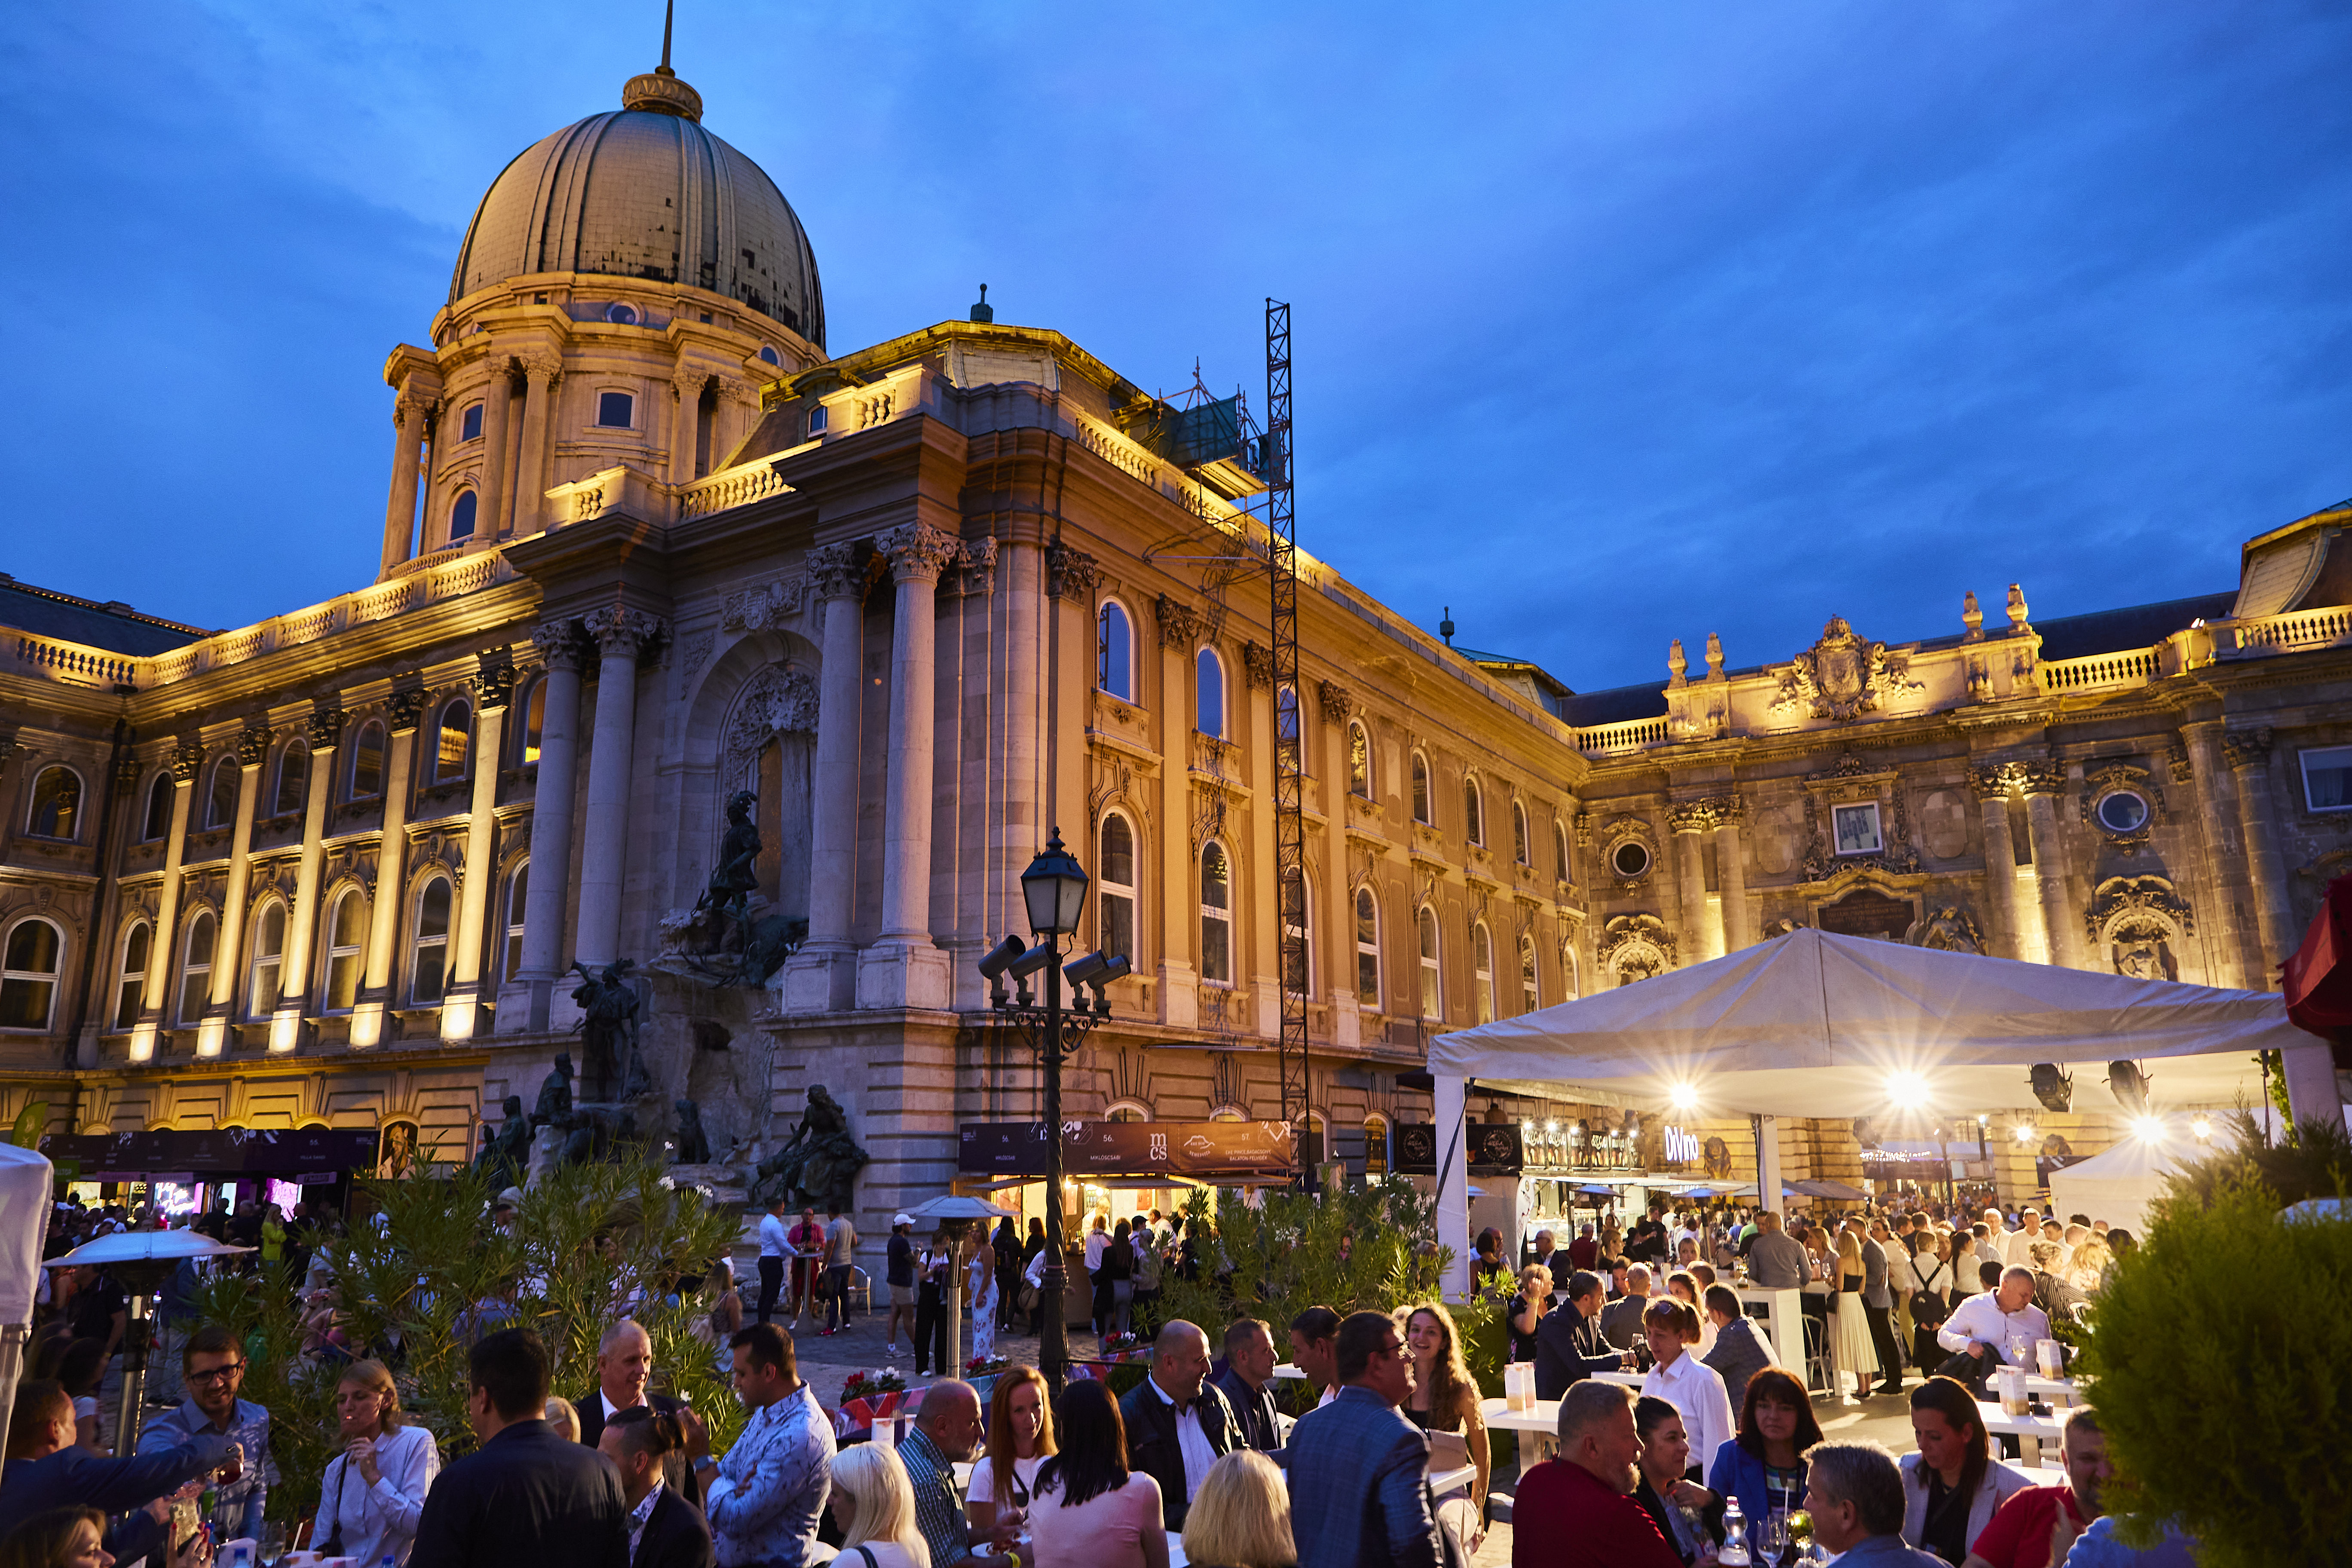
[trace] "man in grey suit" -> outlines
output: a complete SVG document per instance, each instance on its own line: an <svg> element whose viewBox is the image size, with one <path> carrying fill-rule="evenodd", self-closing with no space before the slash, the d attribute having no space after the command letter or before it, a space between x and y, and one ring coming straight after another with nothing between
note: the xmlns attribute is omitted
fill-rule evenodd
<svg viewBox="0 0 2352 1568"><path fill-rule="evenodd" d="M1862 1247L1864 1269L1863 1300L1866 1319L1880 1366L1880 1394L1899 1393L1903 1384L1903 1362L1893 1327L1892 1313L1894 1303L1888 1279L1887 1227L1883 1220L1873 1220L1863 1236Z"/></svg>
<svg viewBox="0 0 2352 1568"><path fill-rule="evenodd" d="M1298 1568L1455 1568L1451 1539L1433 1517L1426 1479L1429 1447L1426 1436L1397 1411L1414 1388L1413 1363L1392 1319L1384 1313L1357 1312L1342 1321L1335 1340L1335 1364L1340 1385L1335 1399L1298 1420L1287 1447L1293 1533L1299 1547Z"/></svg>
<svg viewBox="0 0 2352 1568"><path fill-rule="evenodd" d="M1785 1232L1781 1215L1768 1209L1758 1214L1759 1233L1752 1245L1748 1258L1749 1272L1757 1287L1770 1289L1801 1289L1810 1279L1810 1261L1805 1247Z"/></svg>
<svg viewBox="0 0 2352 1568"><path fill-rule="evenodd" d="M1626 1294L1604 1306L1599 1322L1601 1337L1619 1351L1632 1349L1642 1334L1642 1317L1650 1303L1649 1291L1653 1275L1647 1265L1633 1264L1626 1271Z"/></svg>
<svg viewBox="0 0 2352 1568"><path fill-rule="evenodd" d="M1717 1285L1709 1287L1703 1297L1707 1318L1717 1330L1716 1346L1701 1360L1721 1376L1735 1416L1743 1410L1746 1387L1755 1373L1772 1363L1770 1352L1744 1312L1738 1298L1729 1287Z"/></svg>

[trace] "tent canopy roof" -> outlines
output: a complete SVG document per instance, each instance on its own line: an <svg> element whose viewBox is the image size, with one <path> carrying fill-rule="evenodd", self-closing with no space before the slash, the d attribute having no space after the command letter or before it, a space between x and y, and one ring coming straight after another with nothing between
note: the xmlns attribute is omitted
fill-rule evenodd
<svg viewBox="0 0 2352 1568"><path fill-rule="evenodd" d="M2104 1064L2123 1058L2165 1064L2150 1069L2154 1106L2221 1105L2259 1093L2255 1052L2309 1045L2275 994L2225 990L1933 950L1803 929L1718 959L1552 1007L1439 1037L1430 1047L1429 1070L1495 1085L1524 1082L1555 1097L1685 1105L1695 1114L1759 1113L1825 1117L1940 1116L2036 1107L2026 1076L2033 1063L2095 1064L2100 1070L2075 1076L2078 1096L2104 1095Z"/></svg>

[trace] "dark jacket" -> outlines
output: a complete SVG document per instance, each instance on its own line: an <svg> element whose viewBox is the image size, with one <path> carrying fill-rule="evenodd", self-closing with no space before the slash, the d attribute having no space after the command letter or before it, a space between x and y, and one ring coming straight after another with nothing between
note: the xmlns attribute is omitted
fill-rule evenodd
<svg viewBox="0 0 2352 1568"><path fill-rule="evenodd" d="M1622 1359L1601 1336L1595 1320L1585 1319L1570 1301L1561 1301L1538 1323L1535 1363L1538 1396L1544 1401L1559 1399L1568 1389L1596 1372L1620 1370Z"/></svg>
<svg viewBox="0 0 2352 1568"><path fill-rule="evenodd" d="M76 1446L36 1460L10 1460L0 1473L0 1539L37 1514L70 1506L92 1506L111 1516L131 1512L225 1463L233 1444L226 1436L205 1434L174 1447L126 1458L102 1457ZM122 1561L163 1552L166 1542L161 1527L142 1512L110 1532L107 1549Z"/></svg>
<svg viewBox="0 0 2352 1568"><path fill-rule="evenodd" d="M567 1568L628 1568L626 1506L617 1469L603 1454L579 1444L566 1442L539 1418L508 1425L476 1451L442 1469L424 1505L412 1561L422 1568L513 1568L525 1563L562 1563Z"/></svg>
<svg viewBox="0 0 2352 1568"><path fill-rule="evenodd" d="M606 1420L602 1392L598 1386L572 1402L579 1419L582 1445L596 1449ZM701 1499L698 1480L681 1450L665 1457L664 1483L699 1510ZM656 1411L676 1415L687 1408L683 1401L670 1395L648 1393L647 1403Z"/></svg>
<svg viewBox="0 0 2352 1568"><path fill-rule="evenodd" d="M1716 1346L1701 1360L1722 1377L1735 1418L1742 1409L1748 1384L1755 1373L1771 1363L1771 1354L1756 1331L1753 1321L1743 1315L1724 1325L1718 1331Z"/></svg>
<svg viewBox="0 0 2352 1568"><path fill-rule="evenodd" d="M1656 1296L1637 1297L1627 1295L1606 1304L1600 1319L1600 1331L1603 1339L1620 1351L1630 1349L1642 1338L1642 1319L1648 1307L1660 1298Z"/></svg>
<svg viewBox="0 0 2352 1568"><path fill-rule="evenodd" d="M1238 1373L1229 1367L1213 1380L1214 1385L1225 1397L1234 1415L1236 1446L1271 1454L1282 1448L1283 1441L1271 1386L1254 1392Z"/></svg>
<svg viewBox="0 0 2352 1568"><path fill-rule="evenodd" d="M1150 1475L1160 1486L1163 1502L1163 1525L1172 1532L1181 1530L1189 1502L1185 1469L1178 1436L1176 1411L1148 1376L1120 1400L1121 1413L1126 1431L1130 1468ZM1220 1457L1240 1446L1234 1410L1215 1384L1205 1381L1195 1405L1203 1435L1214 1453Z"/></svg>
<svg viewBox="0 0 2352 1568"><path fill-rule="evenodd" d="M715 1547L707 1524L698 1508L687 1503L674 1489L665 1485L642 1533L629 1568L715 1568Z"/></svg>
<svg viewBox="0 0 2352 1568"><path fill-rule="evenodd" d="M1673 1526L1668 1518L1669 1505L1657 1493L1645 1476L1640 1481L1633 1494L1634 1500L1651 1516L1668 1546L1680 1553ZM1726 1510L1725 1499L1717 1497L1699 1512L1699 1525L1706 1535L1718 1546L1722 1544L1725 1533L1722 1521ZM1683 1557L1685 1564L1696 1560L1690 1557Z"/></svg>
<svg viewBox="0 0 2352 1568"><path fill-rule="evenodd" d="M1427 1436L1371 1391L1352 1385L1342 1387L1334 1401L1302 1416L1292 1433L1289 1489L1299 1568L1454 1568L1454 1537L1433 1519L1426 1476L1430 1448Z"/></svg>

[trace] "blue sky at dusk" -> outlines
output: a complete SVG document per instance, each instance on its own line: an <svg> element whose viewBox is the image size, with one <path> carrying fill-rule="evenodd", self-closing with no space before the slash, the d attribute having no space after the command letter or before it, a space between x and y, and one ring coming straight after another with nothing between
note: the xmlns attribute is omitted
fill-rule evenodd
<svg viewBox="0 0 2352 1568"><path fill-rule="evenodd" d="M2239 542L2352 492L2352 7L2291 4L1580 4L1547 6L818 6L682 0L675 64L706 98L706 123L775 176L816 246L835 353L966 311L983 279L1001 321L1058 328L1144 387L1242 386L1263 409L1262 298L1295 301L1301 542L1424 626L1450 604L1463 643L1537 659L1580 689L1664 678L1666 639L1720 632L1734 666L1788 658L1835 612L1888 641L1955 632L1966 588L1990 609L2021 580L2038 618L2233 586ZM425 338L473 205L508 159L549 131L605 108L659 50L659 4L17 6L0 43L5 342L20 386L0 572L205 626L236 626L362 585L375 569L390 451L386 352Z"/></svg>

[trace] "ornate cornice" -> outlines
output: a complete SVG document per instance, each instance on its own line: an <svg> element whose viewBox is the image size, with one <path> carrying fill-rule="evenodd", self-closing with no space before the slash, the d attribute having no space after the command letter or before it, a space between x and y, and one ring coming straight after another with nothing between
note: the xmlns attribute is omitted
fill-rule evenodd
<svg viewBox="0 0 2352 1568"><path fill-rule="evenodd" d="M252 768L260 766L266 760L274 731L265 726L249 726L241 733L237 745L237 755L241 767Z"/></svg>
<svg viewBox="0 0 2352 1568"><path fill-rule="evenodd" d="M1091 600L1100 578L1098 563L1093 555L1064 546L1058 542L1048 546L1046 556L1049 595L1055 599L1069 597Z"/></svg>
<svg viewBox="0 0 2352 1568"><path fill-rule="evenodd" d="M341 708L330 705L323 705L314 709L306 724L308 743L314 752L331 749L338 744L346 716Z"/></svg>
<svg viewBox="0 0 2352 1568"><path fill-rule="evenodd" d="M854 543L845 542L812 548L803 562L820 599L858 599L864 595L867 574Z"/></svg>
<svg viewBox="0 0 2352 1568"><path fill-rule="evenodd" d="M2235 771L2266 764L2273 742L2273 731L2268 726L2228 731L2221 736L2221 748L2227 766Z"/></svg>
<svg viewBox="0 0 2352 1568"><path fill-rule="evenodd" d="M1196 608L1181 603L1163 593L1155 600L1155 615L1163 647L1189 647L1197 637L1202 618Z"/></svg>

